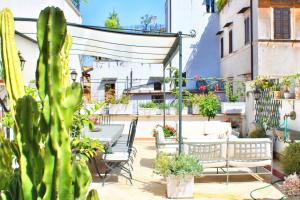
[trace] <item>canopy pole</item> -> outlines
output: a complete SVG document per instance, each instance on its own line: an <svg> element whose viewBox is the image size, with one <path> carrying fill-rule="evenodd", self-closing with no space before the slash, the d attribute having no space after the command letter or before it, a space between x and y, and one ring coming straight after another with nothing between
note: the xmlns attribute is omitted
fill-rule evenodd
<svg viewBox="0 0 300 200"><path fill-rule="evenodd" d="M181 154L183 149L182 144L183 146L182 135L182 81L183 83L182 78L182 32L180 32L178 33L179 41L179 114L178 112L179 116L179 131L179 154Z"/></svg>
<svg viewBox="0 0 300 200"><path fill-rule="evenodd" d="M166 109L165 111L166 107L166 94L165 79L165 67L166 67L164 64L163 69L163 126L167 125L166 124Z"/></svg>

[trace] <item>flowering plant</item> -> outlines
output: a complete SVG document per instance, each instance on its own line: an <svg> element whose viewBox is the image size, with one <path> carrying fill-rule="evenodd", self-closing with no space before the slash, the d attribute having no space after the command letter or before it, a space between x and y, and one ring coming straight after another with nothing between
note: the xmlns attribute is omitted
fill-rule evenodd
<svg viewBox="0 0 300 200"><path fill-rule="evenodd" d="M167 137L175 136L176 134L176 129L173 127L169 125L166 125L161 128L163 128L164 136Z"/></svg>
<svg viewBox="0 0 300 200"><path fill-rule="evenodd" d="M286 195L291 196L296 196L300 195L300 177L295 173L290 175L286 177L285 176L285 181L284 181L282 186L281 187L282 190Z"/></svg>
<svg viewBox="0 0 300 200"><path fill-rule="evenodd" d="M206 86L202 86L204 85L200 86L199 87L198 89L202 92L204 92L206 90Z"/></svg>

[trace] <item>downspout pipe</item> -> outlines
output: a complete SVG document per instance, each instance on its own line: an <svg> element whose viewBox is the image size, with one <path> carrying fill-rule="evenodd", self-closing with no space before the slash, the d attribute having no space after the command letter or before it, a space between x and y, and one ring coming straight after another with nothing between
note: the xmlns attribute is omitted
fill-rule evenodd
<svg viewBox="0 0 300 200"><path fill-rule="evenodd" d="M253 31L253 0L250 0L250 20L251 32L250 30L251 34L250 42L251 46L251 59L250 57L251 61L251 80L254 80L254 53L253 38L253 34L254 36Z"/></svg>

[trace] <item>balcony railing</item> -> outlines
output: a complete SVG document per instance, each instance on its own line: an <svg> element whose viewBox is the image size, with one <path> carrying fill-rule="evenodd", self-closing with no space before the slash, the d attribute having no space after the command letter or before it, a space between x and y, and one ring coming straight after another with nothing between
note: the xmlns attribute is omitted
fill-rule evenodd
<svg viewBox="0 0 300 200"><path fill-rule="evenodd" d="M79 12L80 6L80 0L71 0L72 4L78 9Z"/></svg>

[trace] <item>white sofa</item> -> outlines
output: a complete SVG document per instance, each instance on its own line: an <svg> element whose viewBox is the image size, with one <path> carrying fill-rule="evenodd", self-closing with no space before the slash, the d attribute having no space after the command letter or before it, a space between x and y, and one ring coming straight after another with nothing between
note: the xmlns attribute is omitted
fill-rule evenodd
<svg viewBox="0 0 300 200"><path fill-rule="evenodd" d="M231 127L231 123L218 121L201 121L197 122L195 121L191 121L189 122L183 122L182 125L182 136L184 141L201 141L204 139L214 139L227 138L227 136L231 138L235 138L240 134L238 133L233 131Z"/></svg>
<svg viewBox="0 0 300 200"><path fill-rule="evenodd" d="M157 126L154 131L156 135L155 137L156 141L156 146L157 154L161 153L165 153L168 155L172 155L177 154L179 145L178 146L178 141L174 138L165 138L163 130L161 126Z"/></svg>
<svg viewBox="0 0 300 200"><path fill-rule="evenodd" d="M199 159L199 163L203 166L204 169L211 168L217 168L217 173L219 168L223 169L224 175L227 175L227 183L229 180L229 175L239 175L242 173L237 173L228 169L233 168L256 168L260 167L271 166L271 170L268 170L262 167L262 172L255 171L256 175L257 174L271 175L271 180L272 182L273 155L273 144L271 139L267 138L258 139L256 138L229 138L225 139L210 139L197 142L184 142L184 152L190 155L193 155Z"/></svg>

